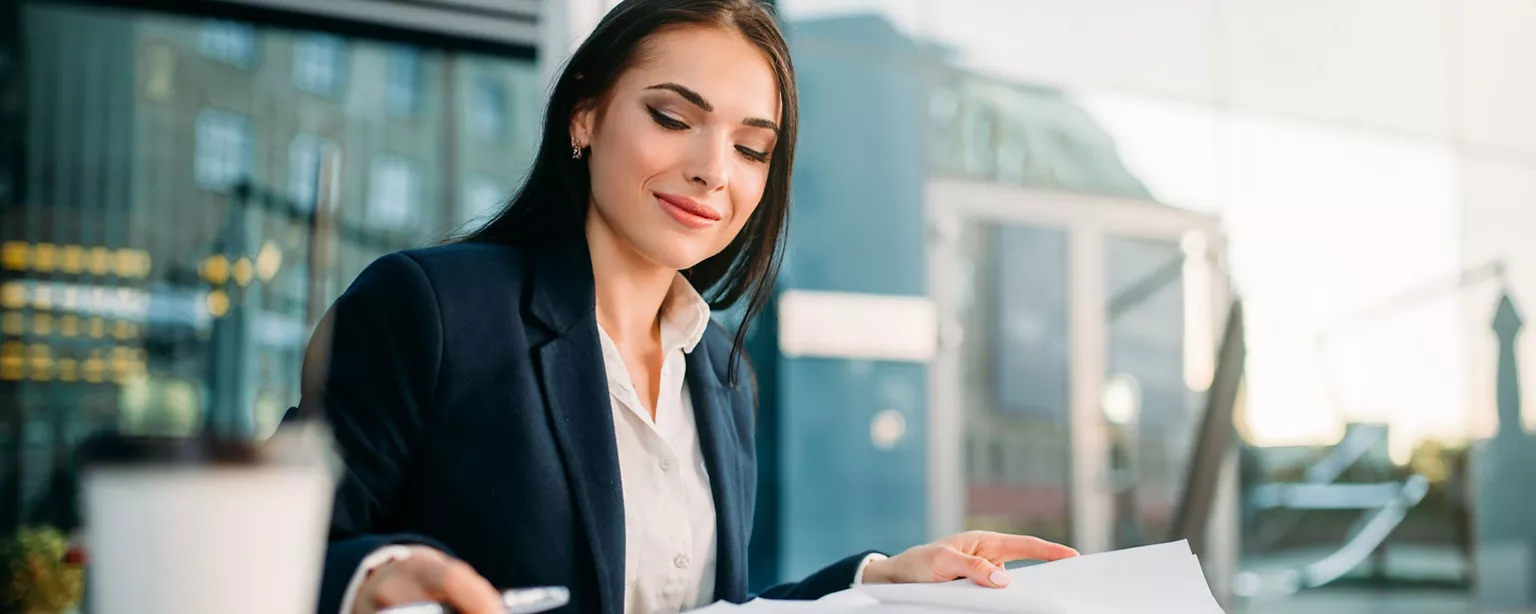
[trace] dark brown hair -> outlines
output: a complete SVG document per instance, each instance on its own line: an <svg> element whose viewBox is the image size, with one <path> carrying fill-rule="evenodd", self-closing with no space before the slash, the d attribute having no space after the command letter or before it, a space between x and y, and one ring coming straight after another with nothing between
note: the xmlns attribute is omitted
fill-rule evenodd
<svg viewBox="0 0 1536 614"><path fill-rule="evenodd" d="M788 47L769 7L758 0L625 0L611 10L572 56L554 84L545 115L542 137L529 177L505 207L480 228L469 233L463 240L526 244L549 240L567 240L582 233L591 189L586 160L572 159L570 126L573 114L584 105L597 104L627 68L639 58L649 37L666 29L695 26L732 29L761 50L775 74L780 95L780 127L761 202L735 239L719 253L684 272L696 289L706 297L713 309L726 309L746 300L742 323L735 334L729 371L733 382L749 323L771 296L782 256L798 122L797 89Z"/></svg>

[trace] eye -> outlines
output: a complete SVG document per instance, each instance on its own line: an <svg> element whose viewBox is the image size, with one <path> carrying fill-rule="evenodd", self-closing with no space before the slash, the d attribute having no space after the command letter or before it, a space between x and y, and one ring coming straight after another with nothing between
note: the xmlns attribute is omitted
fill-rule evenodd
<svg viewBox="0 0 1536 614"><path fill-rule="evenodd" d="M768 161L769 153L755 150L742 146L736 146L737 151L748 160L759 163L764 163Z"/></svg>
<svg viewBox="0 0 1536 614"><path fill-rule="evenodd" d="M649 112L656 123L667 130L679 131L688 129L690 127L685 123L669 116L653 107L647 106Z"/></svg>

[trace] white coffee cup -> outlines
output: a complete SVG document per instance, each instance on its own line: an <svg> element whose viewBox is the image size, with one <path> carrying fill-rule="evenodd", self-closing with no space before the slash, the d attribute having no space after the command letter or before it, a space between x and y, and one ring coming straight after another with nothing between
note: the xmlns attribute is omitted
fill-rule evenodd
<svg viewBox="0 0 1536 614"><path fill-rule="evenodd" d="M323 426L306 424L285 427L264 444L238 440L119 437L96 443L86 454L82 479L86 534L88 605L93 614L260 614L313 612L317 599L336 472Z"/></svg>

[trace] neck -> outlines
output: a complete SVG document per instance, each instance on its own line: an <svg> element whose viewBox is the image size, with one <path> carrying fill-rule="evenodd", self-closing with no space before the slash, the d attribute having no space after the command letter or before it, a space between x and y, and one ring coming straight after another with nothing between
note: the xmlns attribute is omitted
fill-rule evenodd
<svg viewBox="0 0 1536 614"><path fill-rule="evenodd" d="M627 345L624 341L659 340L659 316L664 301L677 272L653 262L639 253L625 240L617 235L594 207L589 207L585 228L585 232L592 262L596 297L596 315L600 326L621 346Z"/></svg>

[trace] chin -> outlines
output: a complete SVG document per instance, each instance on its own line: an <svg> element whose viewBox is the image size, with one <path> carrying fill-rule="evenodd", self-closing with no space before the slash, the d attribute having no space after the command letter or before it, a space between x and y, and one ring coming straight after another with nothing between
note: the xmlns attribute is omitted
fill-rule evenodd
<svg viewBox="0 0 1536 614"><path fill-rule="evenodd" d="M680 238L674 238L669 241L658 242L644 250L644 255L650 260L659 265L675 270L687 270L717 253L707 246Z"/></svg>

